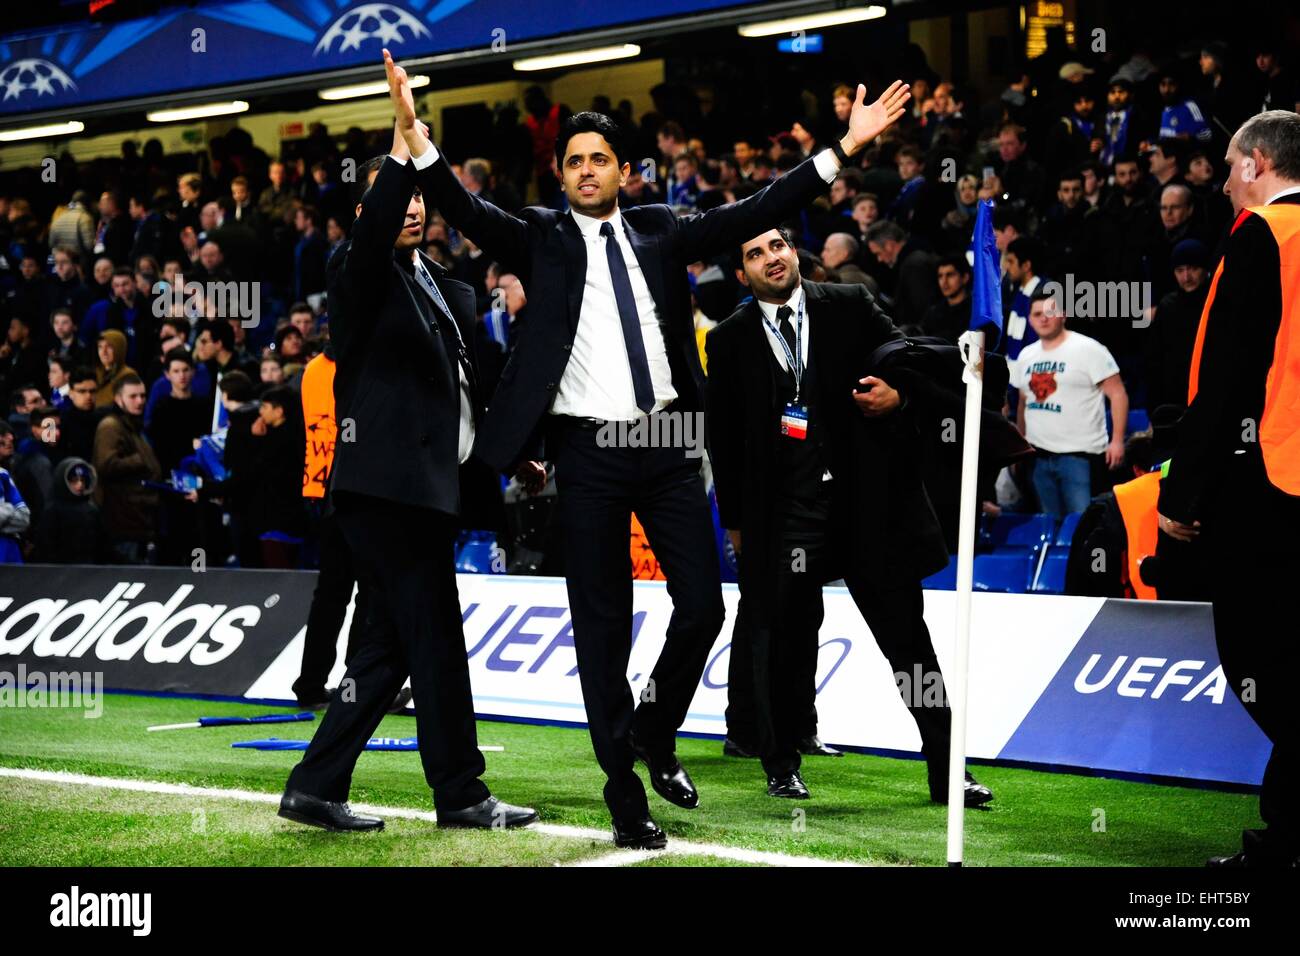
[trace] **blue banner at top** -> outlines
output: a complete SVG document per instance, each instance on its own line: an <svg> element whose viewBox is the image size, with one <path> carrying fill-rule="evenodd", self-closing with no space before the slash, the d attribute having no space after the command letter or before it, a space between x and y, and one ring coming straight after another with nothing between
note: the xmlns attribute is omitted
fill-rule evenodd
<svg viewBox="0 0 1300 956"><path fill-rule="evenodd" d="M527 4L514 0L387 0L383 2L350 2L346 0L232 0L183 9L164 9L154 16L117 23L92 24L0 37L0 117L59 110L81 105L180 92L372 64L381 78L381 49L387 46L399 61L428 55L504 46L506 56L512 44L635 22L739 5L733 0L659 0L651 6L592 0Z"/></svg>

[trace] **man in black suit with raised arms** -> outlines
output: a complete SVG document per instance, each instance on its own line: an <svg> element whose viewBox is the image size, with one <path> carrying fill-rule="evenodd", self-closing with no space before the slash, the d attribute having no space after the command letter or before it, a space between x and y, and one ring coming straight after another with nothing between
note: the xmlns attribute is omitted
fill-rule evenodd
<svg viewBox="0 0 1300 956"><path fill-rule="evenodd" d="M478 746L453 552L460 502L459 467L469 456L481 415L472 351L476 299L470 286L451 280L440 266L419 252L426 212L404 137L395 130L393 150L360 198L351 238L332 258L327 268L331 333L337 359L334 391L340 432L331 479L331 502L370 602L366 633L301 762L291 772L280 807L281 817L339 832L381 829L383 820L353 813L346 804L355 762L409 675L415 704L420 755L440 826L495 828L523 826L537 819L536 811L500 802L480 779L486 767Z"/></svg>
<svg viewBox="0 0 1300 956"><path fill-rule="evenodd" d="M687 265L724 251L796 214L825 190L845 161L901 116L909 94L900 81L870 106L860 85L845 138L744 201L682 218L658 203L621 211L616 199L632 167L620 130L607 115L588 112L570 117L557 137L556 158L571 213L530 207L513 216L467 192L417 124L406 74L384 52L391 88L420 184L444 218L523 282L529 299L528 320L501 378L474 452L498 471L518 474L530 489L544 484L543 453L555 466L575 650L593 747L607 778L604 793L618 846L658 848L667 840L651 818L635 761L645 762L655 792L680 807L697 807L699 794L675 754L675 739L725 616L710 509L696 459L686 447L627 447L606 440L611 426L660 415L687 416L703 413L703 377L695 341ZM628 683L634 609L628 533L635 512L664 571L674 608L663 647L637 708Z"/></svg>

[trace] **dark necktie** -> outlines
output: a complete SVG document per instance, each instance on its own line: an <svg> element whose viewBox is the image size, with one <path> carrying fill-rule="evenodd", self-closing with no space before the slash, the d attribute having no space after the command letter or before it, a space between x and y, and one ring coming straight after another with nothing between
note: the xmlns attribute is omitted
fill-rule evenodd
<svg viewBox="0 0 1300 956"><path fill-rule="evenodd" d="M796 363L801 357L797 354L797 341L795 331L790 321L793 311L789 306L782 305L777 309L778 328L789 347L791 355L795 356Z"/></svg>
<svg viewBox="0 0 1300 956"><path fill-rule="evenodd" d="M615 296L624 337L637 407L643 412L650 413L655 403L653 387L635 299L625 261L620 247L615 238L612 224L607 221L601 224L600 233L605 239L606 252Z"/></svg>
<svg viewBox="0 0 1300 956"><path fill-rule="evenodd" d="M799 353L795 331L790 320L793 310L788 306L783 305L777 309L778 328L789 348L791 356L795 357L796 363L802 359ZM787 377L793 384L794 380L794 370L793 366L786 370Z"/></svg>

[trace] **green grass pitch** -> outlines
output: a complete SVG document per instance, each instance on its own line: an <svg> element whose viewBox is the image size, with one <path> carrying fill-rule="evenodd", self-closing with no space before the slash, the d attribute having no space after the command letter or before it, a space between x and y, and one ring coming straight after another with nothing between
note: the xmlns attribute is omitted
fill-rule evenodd
<svg viewBox="0 0 1300 956"><path fill-rule="evenodd" d="M534 831L492 832L441 830L425 819L390 818L383 833L338 836L280 820L273 804L203 796L132 791L0 776L0 865L565 865L613 853L609 841ZM723 757L717 740L681 739L678 753L701 791L701 807L683 811L650 794L651 811L679 850L629 865L737 865L695 850L686 842L878 865L942 865L945 860L945 808L929 802L921 762L862 755L805 759L803 772L814 799L798 802L768 798L758 761ZM967 865L1020 866L1200 866L1209 855L1233 850L1242 828L1260 825L1254 795L992 767L975 767L974 772L997 796L990 808L966 813ZM300 753L232 750L231 742L271 736L309 738L316 723L208 728L147 734L146 726L192 720L201 715L250 715L278 711L265 705L106 695L101 718L87 719L76 709L0 709L0 766L278 794ZM544 823L605 830L609 821L600 795L603 781L584 730L485 721L479 723L479 743L506 747L503 753L487 753L487 783L499 797L537 807ZM351 802L431 811L431 799L415 752L368 752L358 761ZM388 717L377 734L413 737L416 723L410 717Z"/></svg>

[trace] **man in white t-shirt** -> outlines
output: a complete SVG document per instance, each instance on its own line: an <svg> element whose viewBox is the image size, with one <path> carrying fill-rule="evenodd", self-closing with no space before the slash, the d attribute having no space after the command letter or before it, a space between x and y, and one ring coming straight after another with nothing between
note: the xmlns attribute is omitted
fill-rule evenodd
<svg viewBox="0 0 1300 956"><path fill-rule="evenodd" d="M1104 453L1107 468L1115 469L1123 463L1128 399L1115 359L1103 345L1089 337L1066 329L1059 290L1037 292L1031 297L1029 321L1039 338L1021 351L1014 383L1019 389L1017 425L1038 454L1034 462L1033 481L1042 512L1055 515L1083 512L1092 498L1091 471L1095 457ZM1107 438L1104 398L1111 402L1113 436Z"/></svg>

